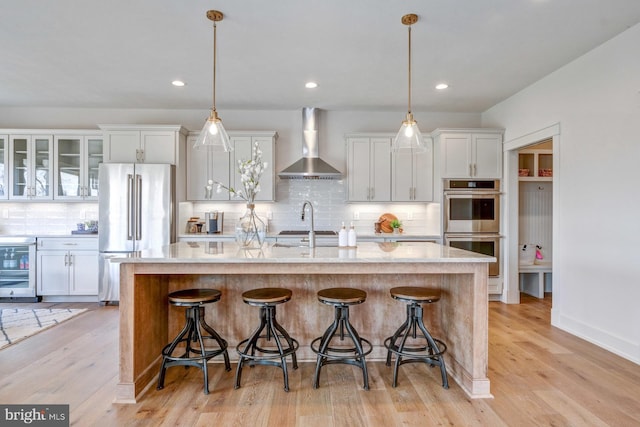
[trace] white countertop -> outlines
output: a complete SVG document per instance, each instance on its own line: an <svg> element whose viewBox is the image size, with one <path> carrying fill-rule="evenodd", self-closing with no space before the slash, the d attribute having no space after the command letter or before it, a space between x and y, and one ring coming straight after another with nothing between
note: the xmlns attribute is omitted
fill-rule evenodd
<svg viewBox="0 0 640 427"><path fill-rule="evenodd" d="M284 247L271 243L265 243L262 249L242 249L234 242L179 242L161 248L140 251L127 258L113 258L111 262L128 263L249 263L375 263L480 263L495 262L495 258L434 243L366 242L359 243L357 248L319 247L314 248L302 247Z"/></svg>

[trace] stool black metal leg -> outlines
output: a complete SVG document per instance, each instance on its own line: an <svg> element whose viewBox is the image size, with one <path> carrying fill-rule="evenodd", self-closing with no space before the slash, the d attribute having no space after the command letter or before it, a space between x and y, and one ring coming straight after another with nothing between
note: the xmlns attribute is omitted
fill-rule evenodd
<svg viewBox="0 0 640 427"><path fill-rule="evenodd" d="M185 326L178 335L169 345L164 348L162 352L163 358L162 362L159 376L158 381L157 390L161 390L164 386L164 382L167 365L168 360L166 356L171 355L179 343L183 341L185 336L189 334L193 325L191 317L186 313L185 315L186 319Z"/></svg>
<svg viewBox="0 0 640 427"><path fill-rule="evenodd" d="M393 335L390 342L391 346L395 346L395 343L400 335L402 335L405 329L410 327L411 319L412 318L411 313L411 306L407 304L407 317L405 321L396 331ZM391 365L392 354L391 350L388 350L386 363L386 367Z"/></svg>
<svg viewBox="0 0 640 427"><path fill-rule="evenodd" d="M393 373L393 377L392 386L395 388L397 385L397 378L399 367L402 361L402 354L401 354L404 350L407 338L408 338L412 329L415 330L414 319L416 319L412 316L410 321L405 330L403 334L401 339L400 344L397 348L398 353L396 356ZM395 347L395 339L392 343ZM411 312L414 310L410 310ZM413 315L413 313L410 314Z"/></svg>
<svg viewBox="0 0 640 427"><path fill-rule="evenodd" d="M200 323L199 321L200 317L198 311L203 310L201 307L193 308L193 315L195 319L194 331L200 346L201 353L203 357L202 363L202 367L204 379L204 394L209 394L208 381L208 371L207 360L205 356L206 351L203 337L200 328Z"/></svg>
<svg viewBox="0 0 640 427"><path fill-rule="evenodd" d="M422 307L416 310L417 325L425 336L429 345L430 349L430 354L440 354L437 357L437 363L440 368L443 386L446 390L449 388L447 375L444 358L437 344L431 335L428 331L423 322L422 314Z"/></svg>
<svg viewBox="0 0 640 427"><path fill-rule="evenodd" d="M284 355L284 350L282 346L278 332L275 326L275 306L274 310L269 312L268 324L268 328L281 356L281 367L283 371L284 383L284 390L288 392L289 391L288 378L288 373L286 361L286 355Z"/></svg>
<svg viewBox="0 0 640 427"><path fill-rule="evenodd" d="M325 354L331 339L337 331L340 324L340 309L337 305L335 308L334 321L331 326L327 329L323 335L320 343L319 350L317 357L317 361L313 384L313 388L317 389L319 385L319 379L321 367L327 359L327 357L322 355Z"/></svg>
<svg viewBox="0 0 640 427"><path fill-rule="evenodd" d="M273 324L275 328L286 341L289 347L290 348L294 348L293 340L288 333L277 321L274 310L274 316L272 320ZM296 353L294 351L291 355L292 361L292 365L294 370L298 368ZM275 333L273 334L278 336ZM275 306L274 309L275 311Z"/></svg>
<svg viewBox="0 0 640 427"><path fill-rule="evenodd" d="M237 389L240 387L240 384L243 366L247 357L244 356L250 353L253 357L255 354L256 343L265 328L267 324L266 317L266 312L264 307L260 307L260 324L258 327L247 341L245 346L243 350L239 355L239 359L237 369L236 368L235 384L234 388Z"/></svg>
<svg viewBox="0 0 640 427"><path fill-rule="evenodd" d="M207 324L204 318L204 308L199 314L199 318L200 324L205 331L210 334L211 337L217 342L221 349L224 349L223 354L226 372L231 370L231 368L228 353L226 348L228 343L223 339L220 336L212 327Z"/></svg>
<svg viewBox="0 0 640 427"><path fill-rule="evenodd" d="M361 342L361 339L356 331L349 322L348 313L349 312L348 307L344 307L345 309L343 320L344 325L351 338L353 341L356 348L356 355L357 353L356 361L358 361L363 373L364 390L369 390L368 374L364 353Z"/></svg>

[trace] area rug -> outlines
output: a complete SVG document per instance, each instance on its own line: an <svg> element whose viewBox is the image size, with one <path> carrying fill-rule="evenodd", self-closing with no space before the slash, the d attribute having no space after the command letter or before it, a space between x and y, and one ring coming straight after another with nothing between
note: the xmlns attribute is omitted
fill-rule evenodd
<svg viewBox="0 0 640 427"><path fill-rule="evenodd" d="M88 310L86 309L35 309L5 308L0 310L0 349L1 349L63 322Z"/></svg>

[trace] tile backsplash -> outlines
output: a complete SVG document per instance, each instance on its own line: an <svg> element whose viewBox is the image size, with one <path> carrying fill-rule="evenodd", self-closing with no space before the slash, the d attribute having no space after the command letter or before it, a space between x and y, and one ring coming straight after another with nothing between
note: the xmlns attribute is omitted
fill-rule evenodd
<svg viewBox="0 0 640 427"><path fill-rule="evenodd" d="M77 223L93 220L98 220L98 203L47 203L0 203L0 235L61 235L70 234L72 230L77 230Z"/></svg>
<svg viewBox="0 0 640 427"><path fill-rule="evenodd" d="M374 224L382 213L389 212L394 214L402 221L404 232L414 234L440 235L440 203L350 203L346 201L346 180L317 180L297 179L295 180L279 180L277 186L277 203L256 203L256 211L261 218L266 219L270 232L276 233L282 230L307 230L310 222L301 220L301 209L305 200L311 201L314 207L314 221L316 230L339 230L343 221L347 227L352 221L358 233L365 234L374 233ZM232 233L237 220L244 212L246 204L239 202L184 202L179 205L179 233L183 233L186 228L186 221L192 216L197 216L204 220L206 211L224 211L224 233Z"/></svg>

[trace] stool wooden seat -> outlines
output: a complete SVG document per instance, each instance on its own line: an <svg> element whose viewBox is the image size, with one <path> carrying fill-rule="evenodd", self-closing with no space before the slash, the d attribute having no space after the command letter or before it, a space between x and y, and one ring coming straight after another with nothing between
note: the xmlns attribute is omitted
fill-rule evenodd
<svg viewBox="0 0 640 427"><path fill-rule="evenodd" d="M317 355L316 367L313 384L314 389L318 388L321 369L323 365L342 363L361 367L363 374L363 385L365 390L369 390L368 376L365 356L371 353L372 349L371 343L360 336L349 320L349 307L366 301L366 292L358 289L338 287L320 290L317 294L318 300L325 304L334 306L334 322L324 333L321 337L314 339L311 344L311 348ZM352 347L330 345L334 338L344 341L347 336L353 343Z"/></svg>
<svg viewBox="0 0 640 427"><path fill-rule="evenodd" d="M173 292L168 295L169 302L177 306L184 306L199 305L208 303L217 302L221 297L221 291L214 289L188 289L184 290Z"/></svg>
<svg viewBox="0 0 640 427"><path fill-rule="evenodd" d="M392 336L385 339L384 344L388 351L386 365L391 366L392 353L396 355L392 386L397 387L397 378L399 366L406 363L421 362L440 367L443 387L448 389L448 380L443 355L446 351L447 347L441 340L433 338L423 323L423 311L422 304L429 304L439 301L441 296L441 290L422 287L395 287L390 290L391 297L407 303L407 319L396 331Z"/></svg>
<svg viewBox="0 0 640 427"><path fill-rule="evenodd" d="M173 366L182 365L186 367L195 366L203 370L204 380L204 393L209 394L207 361L212 358L222 354L224 358L225 368L227 372L231 370L227 349L227 342L210 326L206 322L204 318L204 309L203 305L219 301L221 297L221 291L213 289L187 289L168 294L168 300L170 304L176 306L187 307L185 314L186 322L184 327L174 340L162 349L162 361L157 388L159 390L163 389L166 369ZM180 355L173 355L180 343L185 343L184 353ZM205 346L207 340L215 341L217 348L212 349ZM191 346L197 342L197 347ZM208 335L202 333L203 329Z"/></svg>
<svg viewBox="0 0 640 427"><path fill-rule="evenodd" d="M285 288L259 288L244 292L242 295L243 301L251 305L276 304L284 303L290 300L292 296L292 291Z"/></svg>
<svg viewBox="0 0 640 427"><path fill-rule="evenodd" d="M243 292L242 297L244 302L252 306L260 307L260 324L251 336L238 344L236 349L240 357L236 372L235 385L236 389L240 387L242 368L246 362L249 366L260 365L278 366L282 369L284 378L284 390L289 391L286 357L291 356L293 369L298 369L296 354L299 345L276 320L276 306L290 300L292 296L292 291L284 288L260 288ZM264 347L273 341L274 346Z"/></svg>

